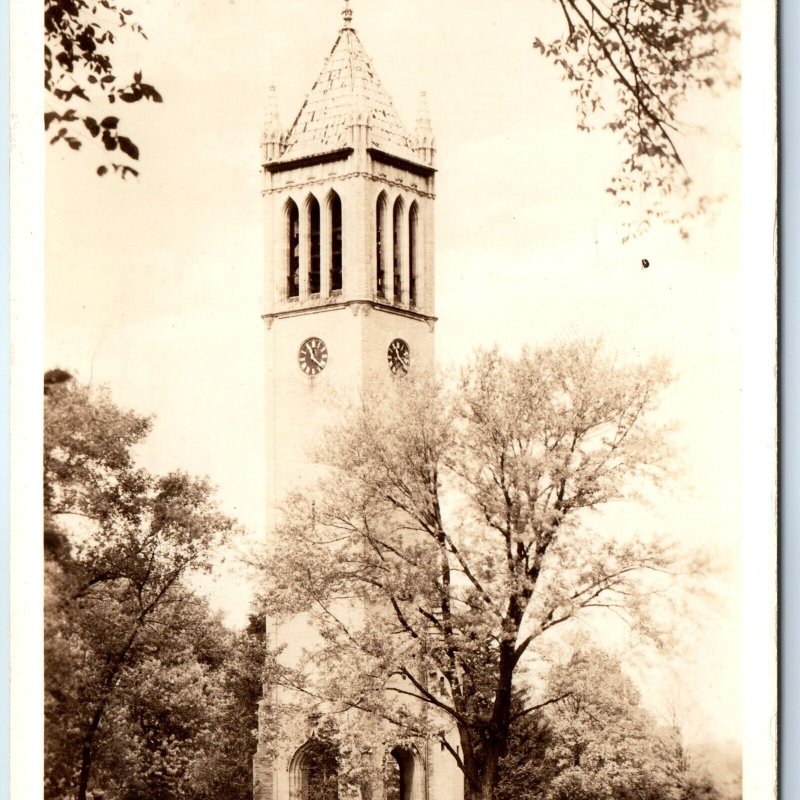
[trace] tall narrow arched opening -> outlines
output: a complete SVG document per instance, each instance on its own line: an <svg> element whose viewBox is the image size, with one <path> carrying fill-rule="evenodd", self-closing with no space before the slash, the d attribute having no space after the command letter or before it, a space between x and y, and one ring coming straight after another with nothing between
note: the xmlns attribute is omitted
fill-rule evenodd
<svg viewBox="0 0 800 800"><path fill-rule="evenodd" d="M308 292L312 295L319 295L321 288L321 229L320 206L316 198L310 194L307 204L309 240L308 284Z"/></svg>
<svg viewBox="0 0 800 800"><path fill-rule="evenodd" d="M330 270L330 292L336 292L341 291L343 287L343 255L342 232L342 205L339 196L335 191L331 191L328 204L330 216L330 251L331 255Z"/></svg>
<svg viewBox="0 0 800 800"><path fill-rule="evenodd" d="M417 306L418 302L417 292L418 288L418 256L417 252L418 242L418 220L419 214L417 202L413 202L410 208L409 214L408 237L409 269L409 306L413 308Z"/></svg>
<svg viewBox="0 0 800 800"><path fill-rule="evenodd" d="M384 783L386 800L422 800L422 776L417 757L414 751L406 747L397 746L387 753L384 762Z"/></svg>
<svg viewBox="0 0 800 800"><path fill-rule="evenodd" d="M334 746L328 742L312 739L299 748L291 760L289 768L290 786L290 800L339 800L338 784L338 756Z"/></svg>
<svg viewBox="0 0 800 800"><path fill-rule="evenodd" d="M402 302L402 251L403 247L402 240L402 228L403 206L402 198L398 197L394 204L392 217L393 233L393 296L396 303Z"/></svg>
<svg viewBox="0 0 800 800"><path fill-rule="evenodd" d="M376 234L375 265L376 287L376 292L379 297L385 297L385 232L384 228L386 212L386 196L382 191L376 202L375 230Z"/></svg>
<svg viewBox="0 0 800 800"><path fill-rule="evenodd" d="M285 217L286 226L285 230L286 256L287 297L292 298L299 297L300 291L300 221L298 208L294 201L290 199L286 204Z"/></svg>

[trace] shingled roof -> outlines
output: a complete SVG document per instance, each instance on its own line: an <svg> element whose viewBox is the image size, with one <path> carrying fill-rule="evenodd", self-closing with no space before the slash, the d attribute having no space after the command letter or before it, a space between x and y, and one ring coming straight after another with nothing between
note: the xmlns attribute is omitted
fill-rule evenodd
<svg viewBox="0 0 800 800"><path fill-rule="evenodd" d="M323 153L350 145L350 127L356 119L367 119L370 127L370 145L402 158L414 159L409 137L393 105L392 100L375 73L372 63L356 33L346 22L325 62L321 71L288 133L282 160L301 158L309 155Z"/></svg>

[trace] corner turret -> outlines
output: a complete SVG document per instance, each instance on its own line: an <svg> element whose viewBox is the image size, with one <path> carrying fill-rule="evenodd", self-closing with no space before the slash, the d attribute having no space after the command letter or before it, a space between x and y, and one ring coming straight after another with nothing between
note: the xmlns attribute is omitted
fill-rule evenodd
<svg viewBox="0 0 800 800"><path fill-rule="evenodd" d="M435 154L435 143L428 105L426 92L422 91L419 99L416 125L413 142L413 147L418 159L423 163L430 166L434 166Z"/></svg>
<svg viewBox="0 0 800 800"><path fill-rule="evenodd" d="M267 163L277 160L283 153L285 141L285 133L280 122L276 91L275 86L270 86L268 98L265 122L261 142L263 159Z"/></svg>

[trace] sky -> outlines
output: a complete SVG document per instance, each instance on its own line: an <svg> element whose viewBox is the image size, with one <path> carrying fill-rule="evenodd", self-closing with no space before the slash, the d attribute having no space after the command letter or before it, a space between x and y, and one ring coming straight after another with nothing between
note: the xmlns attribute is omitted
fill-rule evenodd
<svg viewBox="0 0 800 800"><path fill-rule="evenodd" d="M699 696L698 725L724 738L739 738L739 624L742 469L740 406L742 334L748 313L741 300L739 122L737 91L686 106L682 152L697 187L724 199L682 239L673 228L656 225L647 235L622 244L621 213L604 190L622 156L610 133L578 133L573 102L555 67L531 48L532 38L560 35L563 18L550 0L460 0L407 0L402 3L353 0L353 24L407 127L413 130L418 92L427 91L437 145L436 251L437 358L442 367L461 364L476 347L497 346L510 353L563 338L600 336L623 361L666 355L677 377L664 396L663 414L677 423L675 442L681 454L682 476L657 505L635 515L653 531L714 547L721 563L717 604L703 611L700 631L688 635L684 664L692 691ZM154 432L138 454L143 464L159 472L177 468L208 476L217 485L221 505L257 537L264 527L263 278L259 142L270 84L276 86L283 125L290 125L337 35L342 4L336 0L173 0L137 0L132 5L149 38L120 37L119 62L157 86L165 103L128 105L122 120L141 149L140 179L123 181L93 174L103 155L89 144L79 153L51 147L47 152L45 313L45 366L66 368L85 381L109 385L116 403L156 417ZM214 589L216 600L234 622L242 617L248 596L223 578Z"/></svg>

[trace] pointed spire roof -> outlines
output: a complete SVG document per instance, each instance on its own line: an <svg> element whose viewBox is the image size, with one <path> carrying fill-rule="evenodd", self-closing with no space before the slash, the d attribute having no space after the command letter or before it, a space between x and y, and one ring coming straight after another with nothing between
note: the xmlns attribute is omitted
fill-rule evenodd
<svg viewBox="0 0 800 800"><path fill-rule="evenodd" d="M351 24L352 12L347 5L343 13L344 23L335 43L287 136L283 159L292 159L334 150L350 145L350 127L357 122L369 124L369 144L393 155L414 160L409 136L387 92L376 75L371 61Z"/></svg>

